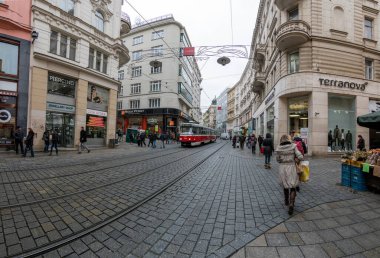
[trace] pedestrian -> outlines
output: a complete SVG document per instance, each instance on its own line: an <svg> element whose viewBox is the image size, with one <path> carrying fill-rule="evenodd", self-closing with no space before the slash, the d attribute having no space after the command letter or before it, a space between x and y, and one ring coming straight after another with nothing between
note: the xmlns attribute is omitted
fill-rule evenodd
<svg viewBox="0 0 380 258"><path fill-rule="evenodd" d="M122 142L123 138L123 133L121 128L120 128L117 130L118 140L119 143Z"/></svg>
<svg viewBox="0 0 380 258"><path fill-rule="evenodd" d="M255 135L256 134L252 134L251 140L252 150L252 154L255 154L256 150L257 139Z"/></svg>
<svg viewBox="0 0 380 258"><path fill-rule="evenodd" d="M153 134L150 132L149 131L148 137L149 143L148 141L148 146L149 148L151 144L153 147Z"/></svg>
<svg viewBox="0 0 380 258"><path fill-rule="evenodd" d="M165 143L166 137L164 132L162 133L161 133L160 137L161 143L161 147L159 148L165 148Z"/></svg>
<svg viewBox="0 0 380 258"><path fill-rule="evenodd" d="M289 207L288 214L292 216L294 208L296 195L296 189L299 185L299 176L296 167L296 163L299 163L303 158L303 156L294 143L292 143L289 135L283 135L280 139L280 144L276 150L276 158L279 165L279 174L281 183L283 188L285 201L285 205Z"/></svg>
<svg viewBox="0 0 380 258"><path fill-rule="evenodd" d="M31 153L31 157L34 157L34 153L33 146L34 135L35 135L33 130L31 129L33 128L28 128L28 134L25 141L25 146L26 144L24 152L23 157L26 157L27 152L29 149Z"/></svg>
<svg viewBox="0 0 380 258"><path fill-rule="evenodd" d="M264 139L262 144L264 149L265 161L265 167L266 169L270 169L271 167L270 160L271 156L274 151L273 142L272 137L270 133L267 133L266 136L266 138Z"/></svg>
<svg viewBox="0 0 380 258"><path fill-rule="evenodd" d="M363 135L358 135L358 139L359 138L357 142L357 149L359 149L361 151L365 150L365 141L362 136Z"/></svg>
<svg viewBox="0 0 380 258"><path fill-rule="evenodd" d="M134 139L133 136L132 132L129 132L129 137L128 135L130 143L131 144L133 144Z"/></svg>
<svg viewBox="0 0 380 258"><path fill-rule="evenodd" d="M229 135L230 143L232 139L232 134Z"/></svg>
<svg viewBox="0 0 380 258"><path fill-rule="evenodd" d="M332 130L330 130L328 134L328 147L330 147L330 151L334 151L332 149L332 145L333 139Z"/></svg>
<svg viewBox="0 0 380 258"><path fill-rule="evenodd" d="M19 150L18 147L20 146L21 153L22 155L24 154L24 150L23 141L24 135L22 131L20 126L17 126L14 134L15 144L15 148L16 154L19 154Z"/></svg>
<svg viewBox="0 0 380 258"><path fill-rule="evenodd" d="M250 141L252 141L251 136L252 135L248 135L247 140L247 148L249 148L250 150L252 142Z"/></svg>
<svg viewBox="0 0 380 258"><path fill-rule="evenodd" d="M46 129L44 133L43 134L42 140L44 141L44 151L46 154L49 150L49 141L50 143L49 137L50 135L48 130Z"/></svg>
<svg viewBox="0 0 380 258"><path fill-rule="evenodd" d="M137 140L138 147L142 146L141 139L140 135L141 135L139 131L136 136L136 140Z"/></svg>
<svg viewBox="0 0 380 258"><path fill-rule="evenodd" d="M57 157L58 155L58 147L57 147L59 139L58 132L58 130L56 129L54 130L53 131L51 135L51 147L49 156L53 155L52 154L53 148L55 148Z"/></svg>
<svg viewBox="0 0 380 258"><path fill-rule="evenodd" d="M240 148L241 149L243 150L244 148L245 136L241 135L239 136Z"/></svg>
<svg viewBox="0 0 380 258"><path fill-rule="evenodd" d="M157 132L154 133L152 138L153 142L152 148L156 148L156 142L158 138Z"/></svg>
<svg viewBox="0 0 380 258"><path fill-rule="evenodd" d="M86 149L88 152L89 154L90 150L85 144L87 141L87 132L85 131L83 126L81 127L80 136L80 144L78 150L79 155L81 153L83 149Z"/></svg>
<svg viewBox="0 0 380 258"><path fill-rule="evenodd" d="M146 134L147 133L143 132L140 134L141 142L141 148L143 144L145 148L146 146L145 140L146 136Z"/></svg>
<svg viewBox="0 0 380 258"><path fill-rule="evenodd" d="M233 148L237 148L236 147L237 138L235 134L233 137L232 144Z"/></svg>
<svg viewBox="0 0 380 258"><path fill-rule="evenodd" d="M259 150L261 150L262 145L263 141L263 138L260 134L258 137Z"/></svg>
<svg viewBox="0 0 380 258"><path fill-rule="evenodd" d="M345 138L347 146L347 150L352 151L352 135L350 131L349 129L346 135L346 140Z"/></svg>

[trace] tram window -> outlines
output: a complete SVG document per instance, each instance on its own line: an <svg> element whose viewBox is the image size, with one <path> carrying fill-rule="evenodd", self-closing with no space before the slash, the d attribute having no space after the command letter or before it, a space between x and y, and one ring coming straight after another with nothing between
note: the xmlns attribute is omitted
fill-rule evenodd
<svg viewBox="0 0 380 258"><path fill-rule="evenodd" d="M192 131L192 127L185 126L184 125L181 129L182 134L187 135L185 134L189 135L193 133Z"/></svg>
<svg viewBox="0 0 380 258"><path fill-rule="evenodd" d="M200 134L200 128L198 127L193 127L193 133L197 135Z"/></svg>

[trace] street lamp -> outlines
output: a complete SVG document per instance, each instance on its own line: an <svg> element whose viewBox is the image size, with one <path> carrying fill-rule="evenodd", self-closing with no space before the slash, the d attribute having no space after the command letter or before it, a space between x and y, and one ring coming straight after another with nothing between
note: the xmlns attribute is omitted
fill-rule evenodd
<svg viewBox="0 0 380 258"><path fill-rule="evenodd" d="M35 39L37 39L39 35L40 34L36 31L32 31L31 35L33 40L32 41L32 45L34 43Z"/></svg>

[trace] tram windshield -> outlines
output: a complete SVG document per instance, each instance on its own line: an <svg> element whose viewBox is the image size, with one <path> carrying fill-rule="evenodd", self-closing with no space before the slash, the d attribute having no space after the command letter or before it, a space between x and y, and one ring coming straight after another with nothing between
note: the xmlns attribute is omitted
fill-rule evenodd
<svg viewBox="0 0 380 258"><path fill-rule="evenodd" d="M191 126L184 125L186 126L181 126L181 134L186 135L192 135L193 133L193 127Z"/></svg>

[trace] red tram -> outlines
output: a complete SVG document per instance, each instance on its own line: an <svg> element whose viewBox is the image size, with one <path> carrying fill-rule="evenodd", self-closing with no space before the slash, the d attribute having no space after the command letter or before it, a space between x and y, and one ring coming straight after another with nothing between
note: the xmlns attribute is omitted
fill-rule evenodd
<svg viewBox="0 0 380 258"><path fill-rule="evenodd" d="M179 142L180 140L182 146L194 146L216 141L216 132L214 129L202 126L202 125L190 123L185 123L181 125L180 129L180 133Z"/></svg>

